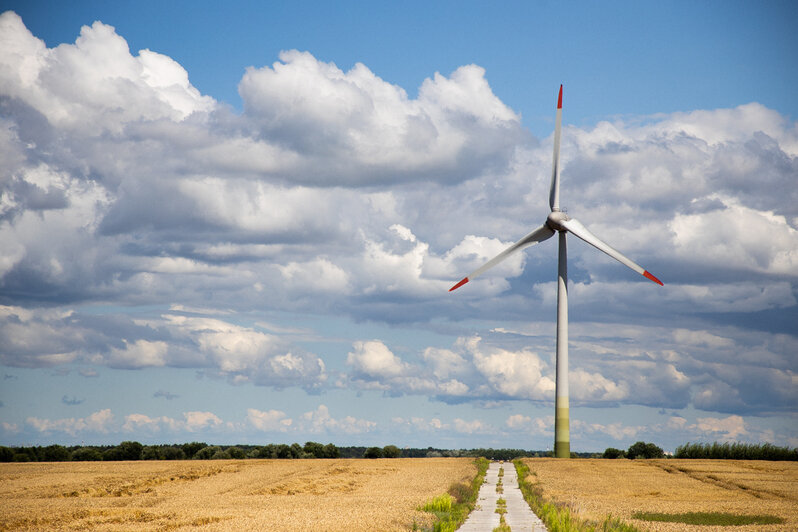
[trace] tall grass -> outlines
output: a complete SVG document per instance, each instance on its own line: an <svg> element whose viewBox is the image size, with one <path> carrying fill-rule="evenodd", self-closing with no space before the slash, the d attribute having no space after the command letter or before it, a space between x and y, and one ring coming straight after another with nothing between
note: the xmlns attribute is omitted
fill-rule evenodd
<svg viewBox="0 0 798 532"><path fill-rule="evenodd" d="M778 447L769 443L762 444L730 443L688 443L677 448L673 457L687 459L724 459L749 460L794 461L798 461L798 448Z"/></svg>
<svg viewBox="0 0 798 532"><path fill-rule="evenodd" d="M531 483L526 479L529 474L529 467L520 459L513 462L516 468L519 486L526 501L535 514L543 521L549 532L639 532L639 529L620 520L609 516L599 523L580 518L573 513L568 506L546 499L539 485Z"/></svg>
<svg viewBox="0 0 798 532"><path fill-rule="evenodd" d="M451 511L454 500L450 494L447 493L442 495L434 497L432 500L425 504L422 508L423 511L437 513L447 513Z"/></svg>
<svg viewBox="0 0 798 532"><path fill-rule="evenodd" d="M484 458L478 458L475 462L478 472L470 484L459 483L451 485L447 493L436 497L424 505L420 509L434 514L436 518L432 528L432 532L454 532L466 519L469 513L474 509L480 488L483 483L490 462Z"/></svg>

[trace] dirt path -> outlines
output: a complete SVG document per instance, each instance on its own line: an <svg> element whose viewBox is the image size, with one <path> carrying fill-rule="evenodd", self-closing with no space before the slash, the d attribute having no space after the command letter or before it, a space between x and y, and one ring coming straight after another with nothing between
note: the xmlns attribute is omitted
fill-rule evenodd
<svg viewBox="0 0 798 532"><path fill-rule="evenodd" d="M486 474L485 481L481 487L478 496L477 505L466 521L458 530L462 532L490 532L500 525L501 517L497 511L499 498L505 501L504 508L506 512L504 516L505 523L515 532L523 531L546 532L546 528L524 500L518 485L517 475L511 463L492 462Z"/></svg>

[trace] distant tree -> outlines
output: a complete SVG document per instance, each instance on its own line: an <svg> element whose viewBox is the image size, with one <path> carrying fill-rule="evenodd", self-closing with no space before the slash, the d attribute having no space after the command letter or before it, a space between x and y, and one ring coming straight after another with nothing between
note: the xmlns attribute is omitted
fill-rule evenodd
<svg viewBox="0 0 798 532"><path fill-rule="evenodd" d="M36 462L40 461L40 454L43 448L39 447L18 447L14 449L14 455L13 462Z"/></svg>
<svg viewBox="0 0 798 532"><path fill-rule="evenodd" d="M272 459L277 458L276 450L275 445L271 444L261 447L257 448L254 457L259 458L268 459Z"/></svg>
<svg viewBox="0 0 798 532"><path fill-rule="evenodd" d="M276 458L283 459L288 459L292 458L291 447L285 444L275 444L275 450Z"/></svg>
<svg viewBox="0 0 798 532"><path fill-rule="evenodd" d="M186 458L193 458L198 451L208 446L205 442L192 442L191 443L187 443L180 445L184 453Z"/></svg>
<svg viewBox="0 0 798 532"><path fill-rule="evenodd" d="M291 458L297 459L298 458L302 458L305 454L303 449L302 446L297 443L293 443L290 447L291 451Z"/></svg>
<svg viewBox="0 0 798 532"><path fill-rule="evenodd" d="M383 455L383 449L379 447L368 447L364 453L363 458L373 459L376 458L381 458Z"/></svg>
<svg viewBox="0 0 798 532"><path fill-rule="evenodd" d="M329 443L323 447L323 457L332 459L340 457L340 453L338 447L331 443Z"/></svg>
<svg viewBox="0 0 798 532"><path fill-rule="evenodd" d="M324 458L324 446L320 443L310 441L306 442L303 448L304 453L314 458Z"/></svg>
<svg viewBox="0 0 798 532"><path fill-rule="evenodd" d="M103 457L102 453L97 449L93 447L78 447L72 451L71 456L71 461L101 461Z"/></svg>
<svg viewBox="0 0 798 532"><path fill-rule="evenodd" d="M151 445L153 446L145 446L141 454L141 460L159 460L164 459L161 452L160 448L157 446Z"/></svg>
<svg viewBox="0 0 798 532"><path fill-rule="evenodd" d="M229 447L226 451L230 458L235 459L242 459L246 458L246 453L240 448L236 446L232 446L234 447Z"/></svg>
<svg viewBox="0 0 798 532"><path fill-rule="evenodd" d="M116 446L106 449L103 453L103 460L110 461L135 460L140 460L144 446L138 442L132 441L125 441Z"/></svg>
<svg viewBox="0 0 798 532"><path fill-rule="evenodd" d="M386 458L399 458L401 455L401 450L397 446L393 445L388 445L383 448L383 456Z"/></svg>
<svg viewBox="0 0 798 532"><path fill-rule="evenodd" d="M60 461L68 461L70 458L70 453L63 445L50 445L42 449L40 455L40 460L43 461L53 462Z"/></svg>
<svg viewBox="0 0 798 532"><path fill-rule="evenodd" d="M625 457L625 451L610 447L605 450L601 458L610 459L616 459Z"/></svg>
<svg viewBox="0 0 798 532"><path fill-rule="evenodd" d="M13 449L5 446L0 446L0 462L13 462L14 453Z"/></svg>
<svg viewBox="0 0 798 532"><path fill-rule="evenodd" d="M213 458L216 453L221 451L221 448L218 446L205 446L197 451L193 456L194 459L203 460L207 460Z"/></svg>
<svg viewBox="0 0 798 532"><path fill-rule="evenodd" d="M134 441L123 441L118 446L123 460L140 460L143 450L143 446L141 443Z"/></svg>
<svg viewBox="0 0 798 532"><path fill-rule="evenodd" d="M186 455L184 451L181 447L177 446L167 446L162 449L162 455L165 460L182 460L186 459Z"/></svg>
<svg viewBox="0 0 798 532"><path fill-rule="evenodd" d="M647 443L640 441L638 441L629 448L627 452L627 457L631 459L642 458L648 459L655 458L660 458L664 457L664 451L659 447L652 443Z"/></svg>
<svg viewBox="0 0 798 532"><path fill-rule="evenodd" d="M227 451L217 447L218 450L209 458L213 460L226 459L230 459L231 457L230 453Z"/></svg>

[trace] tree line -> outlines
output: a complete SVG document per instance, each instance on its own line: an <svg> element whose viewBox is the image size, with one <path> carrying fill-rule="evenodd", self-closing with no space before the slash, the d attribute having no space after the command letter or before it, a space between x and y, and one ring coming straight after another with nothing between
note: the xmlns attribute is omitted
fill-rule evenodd
<svg viewBox="0 0 798 532"><path fill-rule="evenodd" d="M762 444L730 443L689 443L677 447L674 456L678 458L695 459L724 459L747 460L794 461L798 461L798 448L778 447L769 443Z"/></svg>
<svg viewBox="0 0 798 532"><path fill-rule="evenodd" d="M400 458L476 456L484 456L494 459L510 459L523 456L536 456L532 451L505 449L489 449L455 450L435 448L400 448L394 445L379 447L351 446L339 447L331 443L326 444L310 441L303 444L234 445L230 446L212 445L202 442L176 444L145 445L135 441L124 441L117 445L83 446L65 446L61 445L10 447L0 446L0 462L106 461L141 460L168 460L259 459Z"/></svg>
<svg viewBox="0 0 798 532"><path fill-rule="evenodd" d="M65 446L56 444L45 446L7 447L0 446L0 462L110 461L132 460L243 459L376 458L471 457L484 457L491 460L511 460L517 458L551 456L549 451L531 451L520 449L504 449L482 448L473 449L411 448L400 448L394 445L378 446L337 446L331 443L325 444L310 441L303 444L234 445L230 446L212 445L202 442L175 444L145 445L135 441L125 441L117 445L83 446ZM572 453L574 457L596 456L588 453Z"/></svg>
<svg viewBox="0 0 798 532"><path fill-rule="evenodd" d="M112 461L129 460L164 460L261 459L400 458L441 457L484 457L490 460L510 461L516 458L553 456L550 451L531 451L520 449L504 449L482 448L473 449L405 448L389 445L383 447L347 446L339 447L331 443L325 444L310 441L303 444L234 445L230 446L210 445L203 442L175 444L145 445L135 441L123 441L119 445L91 446L64 446L56 444L45 446L11 447L0 446L0 462ZM771 444L717 443L689 443L677 447L674 458L685 458L759 460L785 460L798 461L798 448L777 447ZM602 453L571 453L571 458L606 458L610 459L665 458L665 452L655 444L638 441L626 450L608 448Z"/></svg>
<svg viewBox="0 0 798 532"><path fill-rule="evenodd" d="M779 447L769 443L760 444L736 443L692 443L688 443L677 447L673 457L681 459L717 459L791 461L798 461L798 448ZM633 459L638 458L661 458L665 457L663 450L654 444L640 441L634 444L626 451L613 448L607 448L601 457L610 459L625 458Z"/></svg>
<svg viewBox="0 0 798 532"><path fill-rule="evenodd" d="M0 462L13 462L96 461L148 460L179 460L194 459L198 460L262 458L279 459L314 458L341 458L340 449L331 443L326 445L315 442L306 442L304 446L297 443L291 444L270 444L262 446L244 445L223 446L197 442L178 444L145 445L135 441L125 441L115 446L74 446L68 447L56 444L47 446L7 447L0 446Z"/></svg>

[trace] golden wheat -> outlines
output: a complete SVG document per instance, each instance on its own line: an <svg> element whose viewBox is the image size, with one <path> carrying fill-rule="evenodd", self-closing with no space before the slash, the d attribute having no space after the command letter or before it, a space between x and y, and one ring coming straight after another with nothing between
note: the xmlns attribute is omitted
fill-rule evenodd
<svg viewBox="0 0 798 532"><path fill-rule="evenodd" d="M778 530L798 530L798 462L784 462L705 460L584 460L526 459L525 463L530 467L529 481L537 484L543 491L543 496L571 507L580 517L600 521L609 515L619 517L643 530L676 532L693 530L704 532L723 530L768 532ZM783 524L724 527L696 526L674 523L656 523L630 519L634 512L686 513L707 511L728 512L738 514L770 514L786 519Z"/></svg>
<svg viewBox="0 0 798 532"><path fill-rule="evenodd" d="M430 459L330 460L250 460L150 462L104 462L0 464L0 497L3 509L0 516L0 530L176 530L180 529L306 531L407 530L415 523L429 525L430 515L416 509L426 501L445 492L453 482L469 482L477 472L472 459L434 458Z"/></svg>

